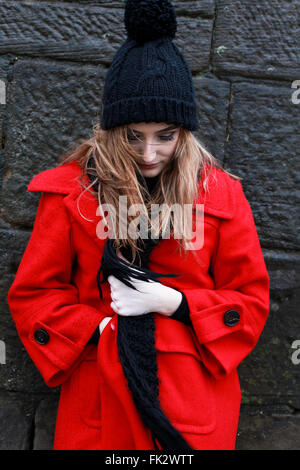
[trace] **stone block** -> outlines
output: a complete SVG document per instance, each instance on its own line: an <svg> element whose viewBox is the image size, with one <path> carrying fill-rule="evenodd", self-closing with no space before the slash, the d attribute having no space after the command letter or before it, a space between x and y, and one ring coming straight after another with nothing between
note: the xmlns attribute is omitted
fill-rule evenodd
<svg viewBox="0 0 300 470"><path fill-rule="evenodd" d="M6 112L6 106L8 98L9 73L11 66L11 61L13 60L8 54L7 56L3 55L0 59L0 187L2 182L5 160L5 154L4 150L5 140L5 132L6 124L5 120Z"/></svg>
<svg viewBox="0 0 300 470"><path fill-rule="evenodd" d="M240 415L239 425L236 443L236 450L300 450L300 417L298 413L292 414L290 410L283 408L282 410L278 407L271 410L264 407L257 408L249 407L242 407Z"/></svg>
<svg viewBox="0 0 300 470"><path fill-rule="evenodd" d="M27 193L26 188L34 175L48 168L55 166L59 156L70 149L79 141L92 136L92 126L98 122L100 114L100 101L105 71L102 67L44 61L20 60L15 67L11 93L9 123L5 150L6 156L5 171L2 190L2 216L6 222L14 226L30 228L33 224L40 193Z"/></svg>
<svg viewBox="0 0 300 470"><path fill-rule="evenodd" d="M74 5L63 2L46 3L40 2L5 2L0 5L0 54L13 53L17 55L35 57L45 57L84 62L96 62L106 65L110 64L114 55L127 36L124 24L124 6L122 2L91 4ZM177 14L178 28L175 43L182 47L193 70L198 70L208 65L210 55L214 4L213 0L207 0L203 2L179 2L178 6L174 4Z"/></svg>
<svg viewBox="0 0 300 470"><path fill-rule="evenodd" d="M35 414L35 429L33 445L33 450L52 450L53 448L54 437L56 417L57 411L58 401L58 397L46 397L45 399L41 400Z"/></svg>
<svg viewBox="0 0 300 470"><path fill-rule="evenodd" d="M30 447L31 436L33 431L32 424L32 417L33 413L32 410L26 410L26 398L13 393L9 394L0 392L0 420L1 424L0 429L0 450L28 450ZM0 365L1 369L4 366Z"/></svg>
<svg viewBox="0 0 300 470"><path fill-rule="evenodd" d="M63 2L46 3L40 2L3 2L0 7L0 54L11 53L22 56L39 57L45 56L58 58L66 60L95 61L108 64L121 43L125 38L125 29L123 25L123 9L110 7L104 7L96 5L81 4L81 5Z"/></svg>
<svg viewBox="0 0 300 470"><path fill-rule="evenodd" d="M295 250L299 247L299 210L299 195L298 184L300 171L298 153L299 142L298 121L299 108L291 100L292 91L289 84L254 82L242 81L233 84L233 106L230 114L229 133L229 138L225 153L226 167L236 174L243 177L242 184L253 211L262 245L268 249Z"/></svg>
<svg viewBox="0 0 300 470"><path fill-rule="evenodd" d="M195 91L196 99L198 103L198 116L200 125L200 129L195 134L208 150L221 162L223 163L227 129L227 117L230 98L230 83L220 80L209 74L204 74L194 79Z"/></svg>
<svg viewBox="0 0 300 470"><path fill-rule="evenodd" d="M272 252L265 252L265 259L270 278L270 313L265 327L256 347L244 360L238 369L242 391L242 404L260 405L285 405L296 409L300 409L300 395L299 391L300 371L300 365L294 361L295 351L293 343L300 340L300 321L298 313L299 297L299 255L277 255Z"/></svg>
<svg viewBox="0 0 300 470"><path fill-rule="evenodd" d="M211 43L213 27L213 18L203 18L196 16L192 18L188 17L178 18L178 29L174 42L179 48L193 73L205 69L209 67Z"/></svg>
<svg viewBox="0 0 300 470"><path fill-rule="evenodd" d="M256 2L249 0L220 0L218 4L216 21L214 33L213 60L213 68L216 73L224 73L232 75L241 75L251 77L274 77L291 81L299 78L300 55L299 50L299 28L298 24L299 10L299 2L295 0L277 0L273 1L263 0Z"/></svg>

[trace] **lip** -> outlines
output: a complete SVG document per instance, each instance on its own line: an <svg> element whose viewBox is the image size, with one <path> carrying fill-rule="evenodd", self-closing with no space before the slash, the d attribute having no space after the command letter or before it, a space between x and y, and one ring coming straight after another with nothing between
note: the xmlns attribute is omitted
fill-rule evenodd
<svg viewBox="0 0 300 470"><path fill-rule="evenodd" d="M144 169L150 169L154 168L158 166L158 163L149 165L141 164L139 166Z"/></svg>

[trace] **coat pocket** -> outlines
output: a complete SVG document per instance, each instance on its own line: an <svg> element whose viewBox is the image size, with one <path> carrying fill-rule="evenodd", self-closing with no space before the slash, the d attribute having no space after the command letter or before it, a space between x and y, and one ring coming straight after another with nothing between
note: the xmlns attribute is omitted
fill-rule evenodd
<svg viewBox="0 0 300 470"><path fill-rule="evenodd" d="M157 322L156 342L159 385L159 397L162 409L174 427L183 433L204 434L212 432L216 426L216 411L215 380L204 367L191 335L189 327L170 319Z"/></svg>
<svg viewBox="0 0 300 470"><path fill-rule="evenodd" d="M99 428L101 427L101 407L100 390L97 366L97 361L96 348L92 347L90 352L81 363L78 376L78 386L79 408L80 417L83 422L90 427Z"/></svg>

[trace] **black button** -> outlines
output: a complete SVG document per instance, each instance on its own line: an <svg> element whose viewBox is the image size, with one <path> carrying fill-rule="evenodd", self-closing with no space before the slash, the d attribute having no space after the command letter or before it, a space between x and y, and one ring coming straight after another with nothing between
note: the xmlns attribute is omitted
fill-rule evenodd
<svg viewBox="0 0 300 470"><path fill-rule="evenodd" d="M39 329L34 332L34 337L37 343L43 345L47 344L49 340L49 335L47 331L42 329Z"/></svg>
<svg viewBox="0 0 300 470"><path fill-rule="evenodd" d="M235 326L240 320L240 315L238 311L234 310L227 310L229 311L225 312L223 319L226 326Z"/></svg>

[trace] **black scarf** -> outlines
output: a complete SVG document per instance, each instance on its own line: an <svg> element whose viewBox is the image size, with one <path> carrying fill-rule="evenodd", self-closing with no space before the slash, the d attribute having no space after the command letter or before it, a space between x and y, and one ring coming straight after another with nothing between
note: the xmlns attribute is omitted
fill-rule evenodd
<svg viewBox="0 0 300 470"><path fill-rule="evenodd" d="M133 398L134 403L145 426L150 429L155 448L158 449L157 441L164 450L192 450L178 430L173 427L161 408L159 400L159 386L155 342L155 330L154 313L129 317L118 316L117 341L118 351L124 374ZM137 240L138 244L144 250L140 253L142 267L128 263L117 256L113 240L108 238L104 248L100 267L97 273L97 284L101 299L102 295L101 283L106 282L109 275L113 275L127 286L136 289L131 283L129 277L146 281L152 280L160 283L159 277L177 277L177 274L165 274L154 272L148 269L149 258L153 249L161 238L157 239ZM122 247L121 252L124 257L131 259L129 251ZM87 167L95 168L94 160L92 156ZM138 271L131 270L130 266L134 266ZM103 278L100 282L101 271Z"/></svg>

